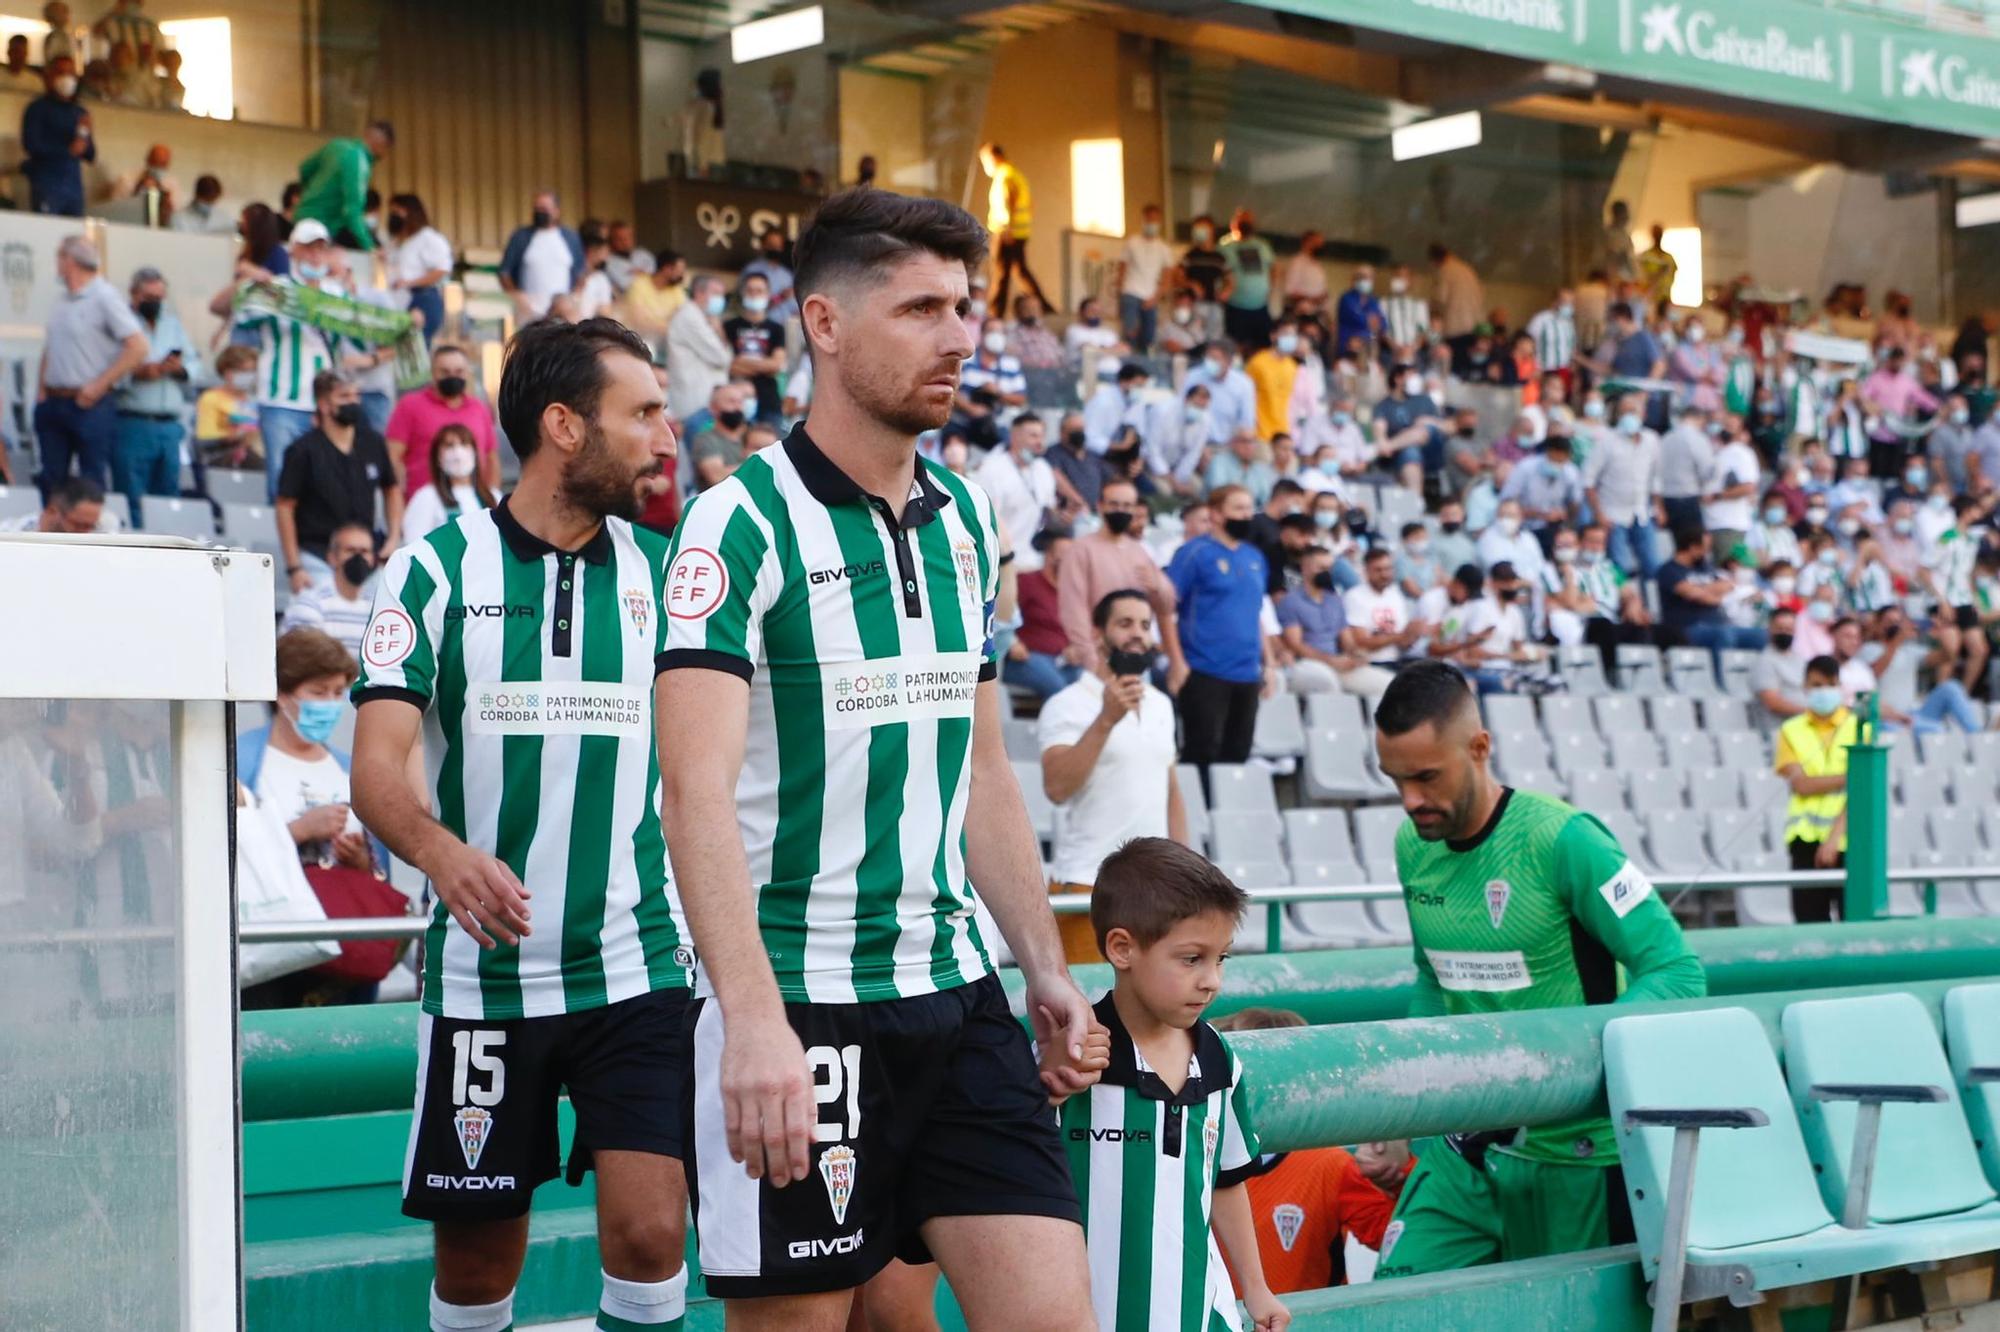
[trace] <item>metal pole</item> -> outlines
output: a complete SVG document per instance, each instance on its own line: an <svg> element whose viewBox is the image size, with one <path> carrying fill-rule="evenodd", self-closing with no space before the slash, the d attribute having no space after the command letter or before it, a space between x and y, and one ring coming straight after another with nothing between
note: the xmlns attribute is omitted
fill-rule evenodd
<svg viewBox="0 0 2000 1332"><path fill-rule="evenodd" d="M1846 922L1873 920L1886 912L1889 828L1888 807L1888 749L1878 742L1878 698L1872 693L1863 696L1863 714L1855 743L1848 749L1846 812L1847 848L1842 910Z"/></svg>
<svg viewBox="0 0 2000 1332"><path fill-rule="evenodd" d="M1700 1129L1696 1127L1676 1127L1674 1137L1669 1178L1670 1183L1658 1271L1652 1293L1653 1309L1652 1332L1676 1332L1680 1319L1680 1307L1685 1275L1686 1251Z"/></svg>
<svg viewBox="0 0 2000 1332"><path fill-rule="evenodd" d="M1266 951L1275 954L1283 951L1282 929L1284 906L1281 902L1271 901L1266 908Z"/></svg>
<svg viewBox="0 0 2000 1332"><path fill-rule="evenodd" d="M1868 1211L1877 1154L1876 1150L1883 1107L1881 1101L1864 1099L1856 1107L1856 1117L1847 1188L1841 1221L1843 1228L1862 1231L1868 1224Z"/></svg>

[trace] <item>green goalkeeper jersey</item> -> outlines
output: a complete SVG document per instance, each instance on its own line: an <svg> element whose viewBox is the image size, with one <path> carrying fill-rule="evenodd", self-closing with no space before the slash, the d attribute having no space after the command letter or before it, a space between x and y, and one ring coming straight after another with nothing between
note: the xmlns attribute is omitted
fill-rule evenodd
<svg viewBox="0 0 2000 1332"><path fill-rule="evenodd" d="M1486 827L1466 842L1424 841L1407 820L1398 833L1395 858L1410 917L1418 976L1412 1017L1517 1011L1619 1001L1643 1002L1698 997L1705 993L1705 976L1670 911L1602 823L1559 799L1507 788ZM1553 1163L1607 1165L1618 1160L1610 1121L1592 1117L1528 1130L1507 1151ZM1627 979L1621 995L1618 970L1622 963Z"/></svg>

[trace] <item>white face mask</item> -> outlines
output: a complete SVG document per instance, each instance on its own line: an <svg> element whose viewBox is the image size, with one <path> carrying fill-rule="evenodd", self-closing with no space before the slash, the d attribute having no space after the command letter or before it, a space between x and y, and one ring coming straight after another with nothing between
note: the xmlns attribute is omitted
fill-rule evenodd
<svg viewBox="0 0 2000 1332"><path fill-rule="evenodd" d="M1705 339L1706 334L1704 326L1699 325L1693 325L1686 330L1685 337L1686 341L1694 345L1700 345Z"/></svg>
<svg viewBox="0 0 2000 1332"><path fill-rule="evenodd" d="M442 450L439 457L439 463L446 477L453 480L463 480L472 476L476 466L476 454L474 449L461 445L454 445Z"/></svg>
<svg viewBox="0 0 2000 1332"><path fill-rule="evenodd" d="M1406 376L1404 382L1404 390L1407 395L1412 397L1422 395L1425 387L1423 378L1419 375L1412 374Z"/></svg>
<svg viewBox="0 0 2000 1332"><path fill-rule="evenodd" d="M1796 591L1797 583L1796 577L1792 575L1778 575L1771 579L1773 592L1780 598L1790 597Z"/></svg>
<svg viewBox="0 0 2000 1332"><path fill-rule="evenodd" d="M991 330L982 335L982 344L987 351L995 355L1003 353L1006 347L1007 341L1006 333L1000 330Z"/></svg>
<svg viewBox="0 0 2000 1332"><path fill-rule="evenodd" d="M1191 322L1194 312L1192 308L1183 306L1175 308L1172 313L1172 317L1175 323L1185 325Z"/></svg>
<svg viewBox="0 0 2000 1332"><path fill-rule="evenodd" d="M64 75L54 80L53 86L58 96L65 98L72 97L76 92L78 85L78 81L74 76Z"/></svg>
<svg viewBox="0 0 2000 1332"><path fill-rule="evenodd" d="M247 392L254 388L255 382L255 372L251 370L233 371L228 377L229 386L239 392Z"/></svg>
<svg viewBox="0 0 2000 1332"><path fill-rule="evenodd" d="M1391 278L1390 285L1390 289L1393 294L1402 294L1408 291L1408 281L1402 277Z"/></svg>
<svg viewBox="0 0 2000 1332"><path fill-rule="evenodd" d="M768 297L762 296L745 296L741 300L741 307L747 315L761 315L768 309L769 303Z"/></svg>
<svg viewBox="0 0 2000 1332"><path fill-rule="evenodd" d="M1521 531L1522 521L1519 517L1502 516L1497 521L1497 525L1504 536L1511 538L1517 535Z"/></svg>
<svg viewBox="0 0 2000 1332"><path fill-rule="evenodd" d="M1298 349L1298 335L1291 333L1279 334L1275 340L1276 351L1284 355L1292 355Z"/></svg>

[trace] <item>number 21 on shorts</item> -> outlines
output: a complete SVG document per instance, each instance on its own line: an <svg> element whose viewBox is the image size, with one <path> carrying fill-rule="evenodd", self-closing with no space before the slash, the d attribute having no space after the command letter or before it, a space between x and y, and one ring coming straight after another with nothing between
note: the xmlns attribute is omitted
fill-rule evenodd
<svg viewBox="0 0 2000 1332"><path fill-rule="evenodd" d="M815 1100L821 1109L814 1133L814 1141L824 1143L858 1139L860 1118L859 1097L860 1048L856 1043L843 1046L817 1045L806 1050L807 1062L813 1076ZM839 1106L844 1099L844 1115L828 1123L825 1107Z"/></svg>

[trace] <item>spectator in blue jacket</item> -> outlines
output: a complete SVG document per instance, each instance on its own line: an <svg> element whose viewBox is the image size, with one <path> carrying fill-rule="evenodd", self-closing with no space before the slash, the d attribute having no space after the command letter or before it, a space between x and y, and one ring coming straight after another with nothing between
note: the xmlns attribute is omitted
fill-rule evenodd
<svg viewBox="0 0 2000 1332"><path fill-rule="evenodd" d="M585 275L586 266L582 241L576 230L560 225L560 199L554 191L545 190L534 195L531 224L516 229L506 244L499 270L500 286L514 298L519 323L545 317L555 297L575 290Z"/></svg>
<svg viewBox="0 0 2000 1332"><path fill-rule="evenodd" d="M28 105L22 116L20 137L25 159L23 170L31 185L31 209L37 213L81 217L85 204L81 163L97 160L90 115L77 101L78 81L74 59L65 55L50 61L44 73L47 91Z"/></svg>

